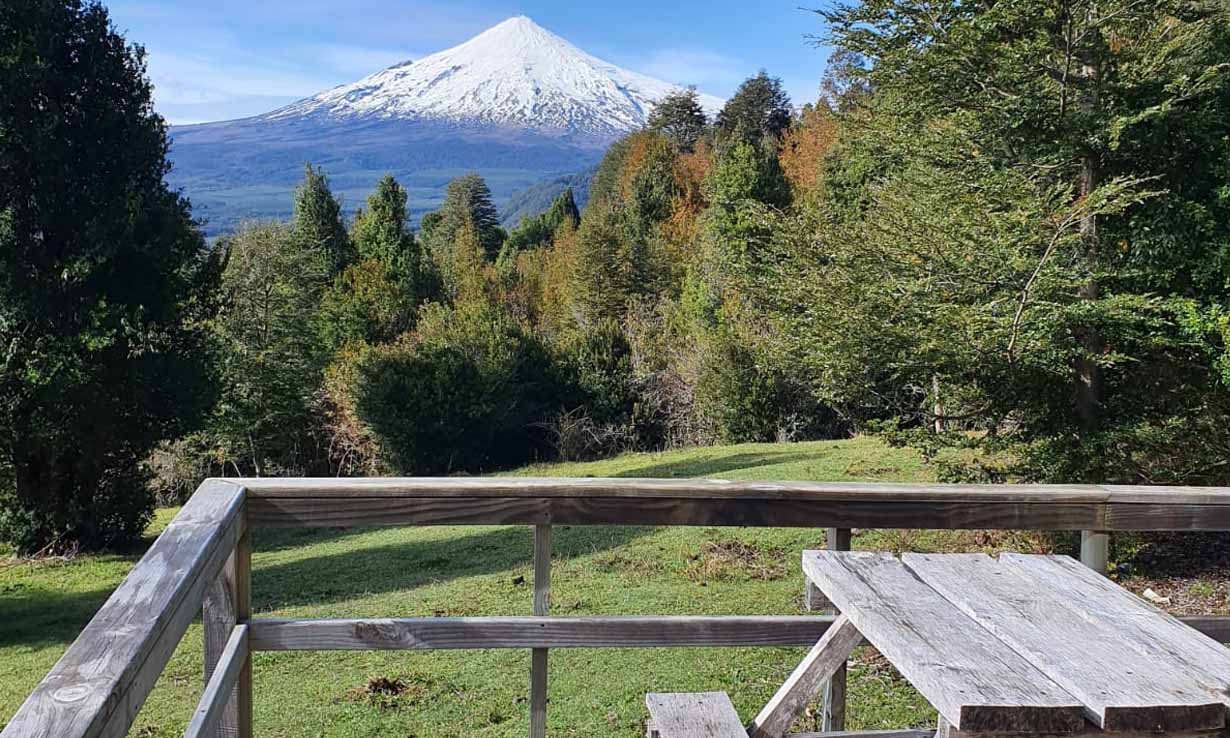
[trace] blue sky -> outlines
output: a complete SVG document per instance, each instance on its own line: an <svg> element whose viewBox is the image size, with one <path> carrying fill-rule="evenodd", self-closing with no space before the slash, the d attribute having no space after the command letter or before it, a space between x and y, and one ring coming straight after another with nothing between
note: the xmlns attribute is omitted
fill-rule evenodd
<svg viewBox="0 0 1230 738"><path fill-rule="evenodd" d="M147 48L158 110L174 124L252 116L342 83L351 82L387 66L453 46L510 16L523 14L594 55L623 67L674 82L696 84L702 91L727 97L740 81L762 68L781 78L797 105L815 99L829 50L815 47L806 36L824 33L820 17L799 7L819 4L805 0L625 0L618 2L578 0L104 0L118 29Z"/></svg>

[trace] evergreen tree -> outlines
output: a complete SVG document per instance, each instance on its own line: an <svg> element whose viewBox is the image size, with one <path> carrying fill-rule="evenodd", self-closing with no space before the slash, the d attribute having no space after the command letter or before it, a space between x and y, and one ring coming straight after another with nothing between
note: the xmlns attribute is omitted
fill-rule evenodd
<svg viewBox="0 0 1230 738"><path fill-rule="evenodd" d="M102 4L75 0L7 0L0 4L0 263L0 342L5 348L0 374L0 532L22 552L109 546L137 541L151 513L153 503L138 464L158 441L183 430L204 404L204 323L216 283L218 265L189 214L188 202L166 187L168 139L164 121L154 113L143 49L128 44L114 29Z"/></svg>
<svg viewBox="0 0 1230 738"><path fill-rule="evenodd" d="M791 123L791 102L779 79L770 77L762 69L757 75L744 81L720 111L715 122L717 138L720 143L727 144L738 141L775 146Z"/></svg>
<svg viewBox="0 0 1230 738"><path fill-rule="evenodd" d="M375 259L397 274L412 275L417 269L419 260L416 241L409 227L407 210L408 194L391 175L387 175L379 181L376 189L367 199L367 208L356 213L352 228L351 237L358 259Z"/></svg>
<svg viewBox="0 0 1230 738"><path fill-rule="evenodd" d="M696 143L705 133L708 123L705 113L699 102L698 95L695 87L689 87L685 91L669 94L656 103L647 121L647 129L663 134L680 152L692 152Z"/></svg>
<svg viewBox="0 0 1230 738"><path fill-rule="evenodd" d="M580 212L577 206L572 188L568 187L556 197L546 215L547 223L553 232L567 224L574 228L580 223Z"/></svg>
<svg viewBox="0 0 1230 738"><path fill-rule="evenodd" d="M580 214L575 202L571 188L567 188L564 192L557 196L548 210L536 216L524 218L517 228L509 233L501 252L500 260L505 262L519 252L550 245L557 232L564 227L575 229L580 222Z"/></svg>
<svg viewBox="0 0 1230 738"><path fill-rule="evenodd" d="M498 213L493 203L490 191L484 180L478 174L468 174L450 181L441 211L443 218L442 224L450 242L455 237L458 230L467 222L473 227L486 258L494 260L498 255L506 233L499 226Z"/></svg>
<svg viewBox="0 0 1230 738"><path fill-rule="evenodd" d="M293 236L299 247L319 255L326 267L326 273L331 278L341 273L354 259L353 249L343 221L341 204L333 195L323 169L315 167L309 163L305 167L304 180L295 192L293 214Z"/></svg>

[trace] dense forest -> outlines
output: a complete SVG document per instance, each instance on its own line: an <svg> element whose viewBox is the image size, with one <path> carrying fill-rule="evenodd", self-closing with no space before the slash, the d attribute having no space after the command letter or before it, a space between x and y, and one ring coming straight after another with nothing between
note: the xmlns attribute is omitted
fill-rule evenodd
<svg viewBox="0 0 1230 738"><path fill-rule="evenodd" d="M546 210L504 230L483 180L473 174L453 181L443 207L410 227L405 189L388 177L349 223L321 170L308 166L289 222L254 222L207 246L185 200L165 186L166 130L152 109L142 50L117 36L98 5L15 0L0 12L0 72L0 320L3 445L0 532L24 551L121 543L138 535L156 499L180 499L207 475L473 474L551 458L573 459L690 444L830 438L870 432L922 449L950 480L1225 484L1230 475L1230 3L1060 0L1020 3L866 0L819 12L820 40L836 48L817 98L798 109L766 72L747 79L712 121L690 91L661 101L646 127L613 145L593 177L583 212L567 191Z"/></svg>

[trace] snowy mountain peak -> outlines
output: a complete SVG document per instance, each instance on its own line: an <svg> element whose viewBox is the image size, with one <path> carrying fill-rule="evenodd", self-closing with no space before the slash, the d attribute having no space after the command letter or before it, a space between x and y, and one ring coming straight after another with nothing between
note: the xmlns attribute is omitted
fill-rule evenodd
<svg viewBox="0 0 1230 738"><path fill-rule="evenodd" d="M680 88L676 85L629 71L590 55L523 15L508 19L457 46L414 61L396 65L348 85L343 85L268 114L269 120L322 116L334 119L372 119L443 120L459 124L487 124L608 139L642 126L655 101ZM702 94L701 104L712 113L720 107L722 100Z"/></svg>

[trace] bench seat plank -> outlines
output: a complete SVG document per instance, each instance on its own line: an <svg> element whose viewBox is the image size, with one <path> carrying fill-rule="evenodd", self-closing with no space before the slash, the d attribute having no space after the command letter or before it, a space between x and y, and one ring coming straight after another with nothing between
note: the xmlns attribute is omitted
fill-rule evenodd
<svg viewBox="0 0 1230 738"><path fill-rule="evenodd" d="M703 692L699 693L650 693L645 696L654 732L661 738L749 738L726 692Z"/></svg>
<svg viewBox="0 0 1230 738"><path fill-rule="evenodd" d="M1079 700L917 578L902 562L888 553L804 551L802 564L807 575L855 626L956 729L981 732L1065 734L1085 728L1084 707Z"/></svg>
<svg viewBox="0 0 1230 738"><path fill-rule="evenodd" d="M1057 594L1053 587L1020 575L1012 565L1003 564L984 554L906 554L901 557L905 565L958 609L1018 653L1084 704L1087 718L1106 731L1170 732L1215 729L1224 726L1224 707L1207 681L1187 672L1184 665L1165 657L1148 659L1128 642L1134 636L1117 631L1089 614L1114 608L1103 591L1084 587L1081 598L1073 599Z"/></svg>

